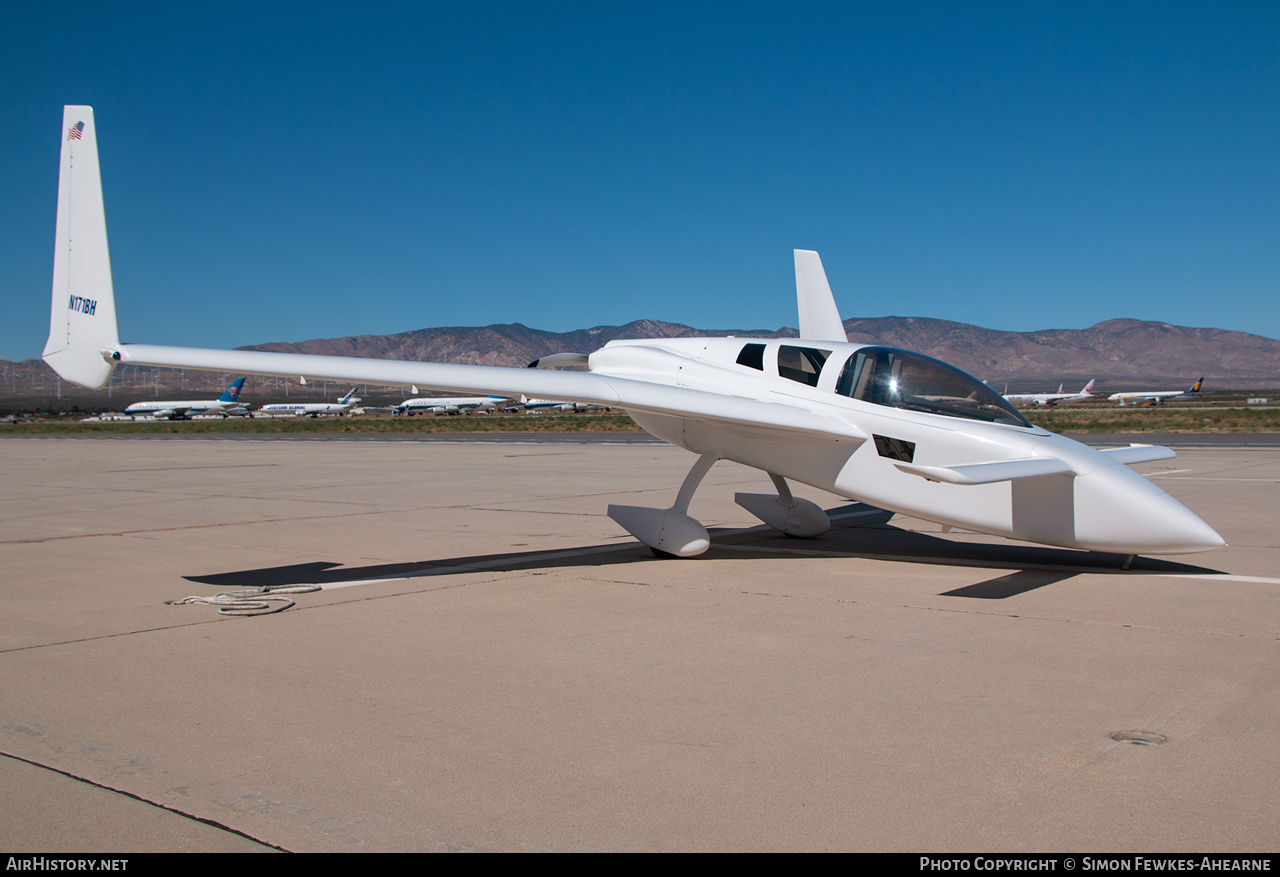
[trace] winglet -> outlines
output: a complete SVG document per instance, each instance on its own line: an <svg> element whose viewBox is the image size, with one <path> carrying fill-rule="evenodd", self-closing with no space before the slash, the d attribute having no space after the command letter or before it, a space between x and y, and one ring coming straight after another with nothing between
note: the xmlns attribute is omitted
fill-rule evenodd
<svg viewBox="0 0 1280 877"><path fill-rule="evenodd" d="M806 340L844 342L848 340L821 261L818 252L796 249L794 253L800 337Z"/></svg>
<svg viewBox="0 0 1280 877"><path fill-rule="evenodd" d="M65 106L64 113L56 222L56 238L51 305L50 332L42 357L63 379L96 389L106 384L114 367L113 355L119 342L94 121L92 108L85 106Z"/></svg>

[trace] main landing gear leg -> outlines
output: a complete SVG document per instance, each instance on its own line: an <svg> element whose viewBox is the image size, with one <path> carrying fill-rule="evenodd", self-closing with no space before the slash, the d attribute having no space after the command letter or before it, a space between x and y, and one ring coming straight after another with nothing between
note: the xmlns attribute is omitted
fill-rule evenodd
<svg viewBox="0 0 1280 877"><path fill-rule="evenodd" d="M793 496L785 479L780 475L768 473L778 491L778 495L737 493L734 501L768 525L791 537L814 538L827 532L830 527L830 521L824 510L811 501Z"/></svg>
<svg viewBox="0 0 1280 877"><path fill-rule="evenodd" d="M701 524L687 514L694 493L709 470L718 458L710 454L703 454L696 462L684 480L674 505L666 510L631 506L612 505L608 507L608 516L660 556L691 557L705 552L710 545L709 534Z"/></svg>

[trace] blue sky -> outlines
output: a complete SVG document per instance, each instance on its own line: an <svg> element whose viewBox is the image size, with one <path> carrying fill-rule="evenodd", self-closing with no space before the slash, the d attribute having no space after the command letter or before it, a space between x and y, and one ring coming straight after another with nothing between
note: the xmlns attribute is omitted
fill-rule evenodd
<svg viewBox="0 0 1280 877"><path fill-rule="evenodd" d="M820 251L844 316L924 315L1004 329L1079 328L1119 316L1280 335L1280 4L1266 3L577 3L8 3L0 17L0 291L8 318L0 326L0 358L38 357L47 329L62 104L94 106L123 340L216 347L510 321L556 331L654 318L709 328L770 328L796 324L792 248Z"/></svg>

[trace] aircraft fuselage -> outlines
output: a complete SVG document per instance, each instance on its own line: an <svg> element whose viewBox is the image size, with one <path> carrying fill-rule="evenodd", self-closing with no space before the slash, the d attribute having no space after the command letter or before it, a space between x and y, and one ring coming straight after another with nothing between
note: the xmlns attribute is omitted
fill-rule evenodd
<svg viewBox="0 0 1280 877"><path fill-rule="evenodd" d="M1211 528L1149 481L1110 455L1001 413L996 418L977 407L957 407L957 397L929 397L941 413L899 407L914 404L912 399L873 402L844 395L837 386L859 351L886 350L872 345L781 339L719 338L615 341L590 356L591 372L663 383L803 406L849 424L868 437L818 436L805 440L766 426L737 425L729 428L696 419L635 411L629 413L650 434L697 453L728 459L856 500L951 527L1066 547L1127 553L1183 553L1221 546L1222 540ZM1070 467L1070 472L979 484L943 483L901 470L895 463L948 467L1057 457ZM821 351L827 356L816 374L789 372L786 348ZM747 344L763 346L757 362L745 366L737 362Z"/></svg>

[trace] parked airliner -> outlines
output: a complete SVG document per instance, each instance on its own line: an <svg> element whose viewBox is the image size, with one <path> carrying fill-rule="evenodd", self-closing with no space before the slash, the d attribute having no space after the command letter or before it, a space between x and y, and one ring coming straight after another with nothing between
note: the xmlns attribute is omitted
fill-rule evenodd
<svg viewBox="0 0 1280 877"><path fill-rule="evenodd" d="M1032 394L1005 394L1005 399L1016 405L1025 405L1054 406L1058 404L1089 400L1093 398L1092 390L1095 382L1092 378L1078 393L1064 393L1061 383L1057 393Z"/></svg>
<svg viewBox="0 0 1280 877"><path fill-rule="evenodd" d="M408 399L395 407L395 415L406 414L410 416L417 414L460 414L492 411L511 401L507 396L488 396L464 397L429 397Z"/></svg>
<svg viewBox="0 0 1280 877"><path fill-rule="evenodd" d="M529 399L522 396L520 400L525 411L547 410L554 410L564 412L579 412L597 409L601 406L589 403L544 399Z"/></svg>
<svg viewBox="0 0 1280 877"><path fill-rule="evenodd" d="M1116 402L1123 406L1129 404L1161 404L1167 401L1178 401L1196 398L1200 394L1204 377L1200 377L1188 390L1176 391L1118 392L1108 396L1108 401Z"/></svg>
<svg viewBox="0 0 1280 877"><path fill-rule="evenodd" d="M237 378L216 400L172 401L154 401L133 403L124 409L124 414L136 416L141 415L164 418L181 418L203 413L220 413L224 416L232 410L238 408L238 398L246 378Z"/></svg>
<svg viewBox="0 0 1280 877"><path fill-rule="evenodd" d="M340 399L337 403L277 403L261 406L258 411L265 414L274 415L297 415L317 417L324 414L340 414L347 413L352 407L360 402L360 398L353 396L357 388L353 387L351 391Z"/></svg>

